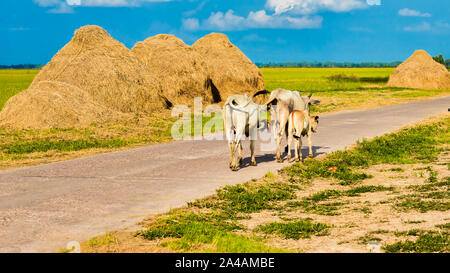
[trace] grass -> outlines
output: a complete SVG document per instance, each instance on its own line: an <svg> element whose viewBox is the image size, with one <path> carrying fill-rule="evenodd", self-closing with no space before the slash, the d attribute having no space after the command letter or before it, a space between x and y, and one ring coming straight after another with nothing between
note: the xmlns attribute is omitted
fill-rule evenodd
<svg viewBox="0 0 450 273"><path fill-rule="evenodd" d="M0 69L0 110L2 109L7 100L11 97L24 90L28 88L34 78L40 70L8 70Z"/></svg>
<svg viewBox="0 0 450 273"><path fill-rule="evenodd" d="M161 218L149 228L145 230L137 232L134 236L140 236L149 240L170 238L162 242L161 246L178 251L189 251L202 249L202 252L223 252L246 253L253 253L284 252L284 250L267 246L262 238L253 237L249 237L232 233L232 231L241 230L242 227L231 221L224 214L210 213L196 213L181 211L175 211L168 216Z"/></svg>
<svg viewBox="0 0 450 273"><path fill-rule="evenodd" d="M282 201L295 198L294 191L297 187L285 183L275 182L264 184L258 184L246 183L233 186L227 186L216 191L218 194L209 200L198 200L190 205L202 208L213 208L222 210L232 214L236 212L247 213L259 212L261 210L274 208L274 203L277 201Z"/></svg>
<svg viewBox="0 0 450 273"><path fill-rule="evenodd" d="M364 140L358 143L351 149L331 153L324 159L306 159L303 164L295 164L284 169L283 172L290 177L290 181L300 183L309 181L314 178L334 178L342 185L350 185L371 177L371 176L357 170L377 164L400 164L423 163L433 162L437 157L439 153L443 151L442 145L450 142L450 131L449 129L450 119L447 118L434 124L422 125L403 129L398 132L389 134L369 140Z"/></svg>
<svg viewBox="0 0 450 273"><path fill-rule="evenodd" d="M422 231L413 230L413 231L408 232L404 235L413 236L419 236L413 241L408 239L408 240L397 242L396 243L383 246L383 248L386 252L391 253L405 252L410 253L448 253L450 250L450 239L448 233L444 232Z"/></svg>
<svg viewBox="0 0 450 273"><path fill-rule="evenodd" d="M329 226L321 223L315 223L310 220L312 219L303 219L297 221L285 223L275 222L259 226L256 230L268 234L277 234L281 236L286 239L293 239L297 240L303 238L309 238L313 235L320 236L324 236L329 234L328 231Z"/></svg>
<svg viewBox="0 0 450 273"><path fill-rule="evenodd" d="M428 166L424 169L430 173L428 178L424 179L426 184L406 187L414 192L414 193L399 196L393 199L394 206L397 210L404 211L415 210L424 213L430 211L446 211L450 209L450 202L446 201L450 198L449 184L450 186L450 177L445 177L439 182L437 177L438 173Z"/></svg>
<svg viewBox="0 0 450 273"><path fill-rule="evenodd" d="M89 246L92 247L106 245L115 244L119 244L119 241L115 235L109 232L108 232L104 235L92 238L88 241Z"/></svg>
<svg viewBox="0 0 450 273"><path fill-rule="evenodd" d="M266 87L269 91L280 87L293 90L317 92L343 90L358 90L369 82L373 83L384 84L388 81L386 80L394 70L393 68L261 68L266 83Z"/></svg>
<svg viewBox="0 0 450 273"><path fill-rule="evenodd" d="M356 187L346 190L326 190L320 191L309 196L303 197L302 201L297 201L287 202L283 208L294 208L301 207L305 212L310 213L321 215L333 216L340 215L339 210L347 202L324 202L334 198L347 197L354 197L359 196L364 193L372 192L387 191L391 191L394 189L391 187L377 186L370 186L362 186ZM370 212L370 208L364 207L360 210L368 215Z"/></svg>

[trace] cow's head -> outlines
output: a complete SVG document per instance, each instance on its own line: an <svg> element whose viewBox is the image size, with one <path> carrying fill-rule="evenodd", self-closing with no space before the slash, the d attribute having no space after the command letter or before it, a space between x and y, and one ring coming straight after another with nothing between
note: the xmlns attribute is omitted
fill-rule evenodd
<svg viewBox="0 0 450 273"><path fill-rule="evenodd" d="M306 96L302 96L303 102L304 100L306 107L306 109L309 113L310 109L311 104L312 105L316 105L320 103L320 101L319 100L315 100L311 99L312 95L311 93L310 95Z"/></svg>

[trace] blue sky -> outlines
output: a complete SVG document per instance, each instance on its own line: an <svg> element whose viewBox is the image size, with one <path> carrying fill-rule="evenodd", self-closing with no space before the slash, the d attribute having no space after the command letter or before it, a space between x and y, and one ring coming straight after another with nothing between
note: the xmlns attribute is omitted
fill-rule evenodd
<svg viewBox="0 0 450 273"><path fill-rule="evenodd" d="M83 25L94 24L103 27L115 38L130 48L137 42L154 35L161 33L173 34L191 44L206 34L213 32L221 32L227 34L232 42L240 48L253 62L318 61L348 61L353 62L376 61L392 61L405 60L415 49L423 49L434 55L442 53L446 58L450 58L450 15L450 1L445 0L259 0L66 0L1 0L0 5L0 64L47 63L55 53L71 39L75 30Z"/></svg>

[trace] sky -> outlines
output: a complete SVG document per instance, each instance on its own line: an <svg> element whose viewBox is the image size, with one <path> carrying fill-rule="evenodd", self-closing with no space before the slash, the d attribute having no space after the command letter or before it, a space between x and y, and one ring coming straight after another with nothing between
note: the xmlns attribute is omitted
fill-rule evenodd
<svg viewBox="0 0 450 273"><path fill-rule="evenodd" d="M70 41L75 30L85 25L98 25L104 28L110 35L130 48L136 43L154 35L162 33L172 34L182 39L190 45L203 36L212 32L225 33L252 61L261 63L274 62L326 61L343 62L388 62L405 60L417 49L424 49L432 55L443 54L445 58L450 58L450 1L446 0L248 0L66 0L1 0L0 5L0 64L6 65L17 64L46 64L58 50Z"/></svg>

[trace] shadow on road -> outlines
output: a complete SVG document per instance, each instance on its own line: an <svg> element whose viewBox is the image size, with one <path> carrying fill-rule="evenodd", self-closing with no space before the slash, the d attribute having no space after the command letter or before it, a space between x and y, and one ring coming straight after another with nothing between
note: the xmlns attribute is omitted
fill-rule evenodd
<svg viewBox="0 0 450 273"><path fill-rule="evenodd" d="M255 157L257 164L274 161L276 160L275 158L276 154L274 153L269 153L271 154L267 154L256 156ZM323 149L327 149L330 147L320 146L312 146L313 154L314 152L314 157L316 157L320 155L325 154L324 152L317 152L318 150ZM244 157L242 163L239 168L242 169L249 167L251 167L251 158L249 157ZM302 154L303 158L307 157L309 153L309 151L308 147L302 147ZM283 152L285 153L282 153L282 158L286 157L287 153ZM294 154L294 150L292 150L291 153L292 157Z"/></svg>

